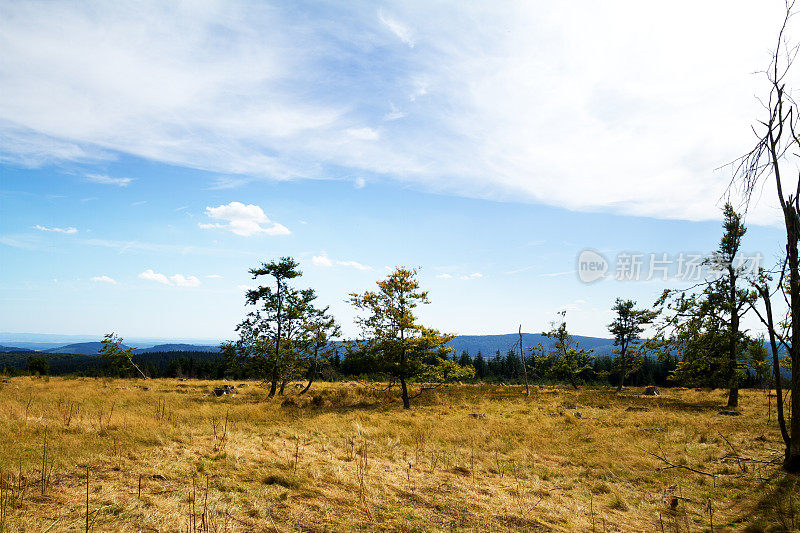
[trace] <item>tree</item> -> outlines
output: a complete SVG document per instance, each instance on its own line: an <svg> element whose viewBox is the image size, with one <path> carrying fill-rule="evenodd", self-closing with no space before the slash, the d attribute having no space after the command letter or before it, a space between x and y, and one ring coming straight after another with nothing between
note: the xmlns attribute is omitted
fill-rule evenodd
<svg viewBox="0 0 800 533"><path fill-rule="evenodd" d="M673 301L665 306L673 312L665 318L661 331L669 331L666 345L682 354L674 375L675 379L689 385L727 386L729 390L727 406L738 407L739 383L744 371L749 338L740 326L742 319L758 296L754 290L746 288L744 281L753 280L745 272L745 265L739 256L742 238L747 231L740 217L729 203L723 207L723 224L724 232L716 252L705 262L716 275L702 283L692 292L665 291L656 304L662 308L669 299Z"/></svg>
<svg viewBox="0 0 800 533"><path fill-rule="evenodd" d="M50 371L50 367L48 361L43 357L32 357L32 356L28 358L27 365L27 370L30 374L35 375L44 376L49 375Z"/></svg>
<svg viewBox="0 0 800 533"><path fill-rule="evenodd" d="M113 333L106 334L101 342L101 348L97 351L103 362L103 367L106 374L112 376L123 376L128 375L134 367L145 379L146 375L135 365L132 358L135 347L124 347L122 338Z"/></svg>
<svg viewBox="0 0 800 533"><path fill-rule="evenodd" d="M310 388L318 372L318 362L320 357L327 359L332 355L337 353L336 346L331 343L330 339L341 335L341 331L333 316L328 314L328 307L318 310L314 309L305 324L304 346L308 367L308 382L306 386L299 394L305 394Z"/></svg>
<svg viewBox="0 0 800 533"><path fill-rule="evenodd" d="M762 181L771 179L775 186L776 196L781 209L785 232L785 260L781 269L778 285L782 285L783 280L787 281L788 314L786 318L789 334L785 345L791 365L791 402L789 432L781 428L785 446L784 467L789 472L800 472L800 257L798 253L798 241L800 237L800 176L796 171L796 156L800 143L797 126L800 109L792 96L792 89L786 86L798 48L787 43L786 34L789 21L793 14L793 2L787 2L785 15L769 65L765 72L767 87L767 97L760 99L765 113L753 128L756 138L755 146L736 163L730 188L738 188L743 195L747 209L753 198L761 197ZM779 339L779 332L775 330L776 321L763 316L763 322L769 329L768 333ZM777 345L772 343L774 358ZM779 412L779 420L783 420L783 413ZM780 381L780 374L776 374L776 381Z"/></svg>
<svg viewBox="0 0 800 533"><path fill-rule="evenodd" d="M467 351L468 350L463 350L459 359L459 364L464 367L472 365L472 361Z"/></svg>
<svg viewBox="0 0 800 533"><path fill-rule="evenodd" d="M473 361L474 371L478 379L485 379L487 372L486 363L484 357L479 349L477 354Z"/></svg>
<svg viewBox="0 0 800 533"><path fill-rule="evenodd" d="M277 390L279 380L293 368L295 354L291 345L293 338L300 330L302 320L307 316L311 303L316 297L313 290L300 291L289 287L288 282L302 275L297 262L290 257L284 257L277 261L271 261L249 271L254 280L266 275L273 279L275 287L262 286L246 291L246 305L256 306L236 328L241 338L235 343L226 343L220 348L227 357L237 361L238 365L245 365L249 367L264 379L270 380L269 398L273 398Z"/></svg>
<svg viewBox="0 0 800 533"><path fill-rule="evenodd" d="M532 352L538 352L536 359L537 366L543 369L549 377L558 380L565 380L577 390L578 383L586 379L592 373L592 350L586 350L579 347L579 343L573 340L567 329L565 316L567 311L562 311L558 313L561 318L559 322L552 322L550 330L541 334L551 340L553 345L547 350L540 344L532 348Z"/></svg>
<svg viewBox="0 0 800 533"><path fill-rule="evenodd" d="M612 310L616 313L616 317L608 326L608 330L614 337L614 345L618 347L615 351L615 370L619 373L620 379L617 390L621 391L624 386L625 379L636 372L641 365L641 351L645 344L640 337L644 330L644 326L652 322L656 315L653 311L635 308L636 302L632 300L624 300L618 297Z"/></svg>
<svg viewBox="0 0 800 533"><path fill-rule="evenodd" d="M440 384L450 380L467 378L473 375L472 369L463 367L443 356L453 350L445 345L455 336L442 334L437 330L425 327L418 323L413 311L418 305L429 303L428 293L420 289L416 270L398 267L385 279L377 282L377 290L350 294L350 303L364 314L355 320L362 330L362 339L358 340L353 351L354 358L359 358L362 368L368 368L373 372L389 376L390 387L399 381L403 408L410 409L409 381L413 379ZM425 361L433 354L435 362L431 364ZM423 386L415 397L428 388Z"/></svg>

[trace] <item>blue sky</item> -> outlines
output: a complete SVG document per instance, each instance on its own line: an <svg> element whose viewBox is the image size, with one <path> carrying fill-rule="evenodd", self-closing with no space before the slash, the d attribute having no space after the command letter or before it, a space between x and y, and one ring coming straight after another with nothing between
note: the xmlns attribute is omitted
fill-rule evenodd
<svg viewBox="0 0 800 533"><path fill-rule="evenodd" d="M352 334L352 310L343 302L349 292L368 289L394 265L416 266L433 302L420 314L431 325L452 333L502 333L514 330L541 331L563 307L574 332L604 337L613 298L624 295L649 304L671 281L581 283L574 272L579 251L594 248L612 259L621 251L671 254L713 251L720 236L719 207L731 169L719 168L748 149L761 79L752 73L765 64L782 5L680 4L656 8L633 3L549 5L532 3L494 4L369 3L325 4L212 2L138 4L0 3L0 317L0 331L99 334L113 330L125 336L227 339L244 313L243 289L252 284L247 268L289 254L302 261L301 284L314 287ZM780 233L769 187L751 211L745 250L762 254L770 266L780 252Z"/></svg>

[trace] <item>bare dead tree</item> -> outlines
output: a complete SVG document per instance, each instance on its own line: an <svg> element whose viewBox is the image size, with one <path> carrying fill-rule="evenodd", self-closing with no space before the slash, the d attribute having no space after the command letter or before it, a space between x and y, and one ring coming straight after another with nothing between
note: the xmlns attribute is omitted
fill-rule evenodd
<svg viewBox="0 0 800 533"><path fill-rule="evenodd" d="M798 108L786 83L798 50L797 46L790 45L786 34L789 23L794 11L794 0L787 0L785 13L768 69L763 73L768 83L768 98L761 101L766 115L751 128L757 140L754 148L733 164L734 171L728 191L738 190L743 195L745 211L749 208L753 195L764 181L774 180L777 196L783 216L786 234L786 259L781 277L789 280L786 290L789 309L788 320L790 328L786 344L791 361L792 375L790 387L791 393L791 412L784 461L784 470L800 473L800 259L798 255L798 239L800 235L800 173L789 168L792 163L796 165L800 143L797 130L798 122ZM777 333L772 327L769 334ZM777 373L776 380L782 377Z"/></svg>

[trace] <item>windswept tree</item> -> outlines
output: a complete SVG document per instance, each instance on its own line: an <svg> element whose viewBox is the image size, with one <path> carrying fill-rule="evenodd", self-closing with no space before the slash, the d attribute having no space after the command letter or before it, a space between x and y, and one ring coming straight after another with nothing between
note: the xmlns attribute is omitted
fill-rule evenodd
<svg viewBox="0 0 800 533"><path fill-rule="evenodd" d="M577 389L579 383L583 382L591 376L593 370L591 365L593 357L592 351L581 348L568 332L566 321L566 310L558 313L560 320L552 322L550 330L541 334L551 341L551 345L547 349L540 343L530 349L534 354L535 365L539 372L552 379L568 382L573 388Z"/></svg>
<svg viewBox="0 0 800 533"><path fill-rule="evenodd" d="M741 327L741 321L757 298L757 294L748 284L755 278L747 272L749 267L740 256L741 242L746 229L739 215L728 202L723 209L723 224L724 232L716 252L705 261L712 273L710 278L699 284L691 291L665 291L655 305L666 311L661 327L666 347L680 353L681 359L674 373L675 379L688 385L705 386L726 386L729 390L727 406L738 407L739 384L746 369L748 348L751 341Z"/></svg>
<svg viewBox="0 0 800 533"><path fill-rule="evenodd" d="M274 397L280 384L282 393L287 380L297 371L303 346L309 335L309 323L320 314L313 304L317 297L313 289L300 290L290 286L288 282L303 275L297 262L289 256L279 260L266 263L249 271L255 280L264 277L271 278L271 285L262 285L246 292L246 304L255 307L237 327L240 337L235 343L224 343L221 348L232 368L247 372L270 382L268 397Z"/></svg>
<svg viewBox="0 0 800 533"><path fill-rule="evenodd" d="M640 338L646 326L654 320L656 312L645 309L635 309L636 301L617 298L612 309L616 314L615 318L608 326L608 330L614 337L614 345L618 347L614 352L615 356L614 363L615 371L619 374L620 378L617 391L621 391L624 387L625 379L638 371L641 365L642 357L642 352L645 346L645 341Z"/></svg>
<svg viewBox="0 0 800 533"><path fill-rule="evenodd" d="M102 361L103 371L110 376L128 376L134 368L141 376L146 378L146 375L135 364L132 359L135 348L131 347L125 347L123 344L123 339L112 332L113 333L106 334L101 342L101 346L98 352Z"/></svg>
<svg viewBox="0 0 800 533"><path fill-rule="evenodd" d="M429 303L428 292L420 289L416 270L398 267L386 278L377 282L377 290L360 293L351 293L349 302L363 313L356 320L362 331L362 338L355 342L350 357L358 362L358 367L389 378L391 387L399 382L404 409L410 408L410 401L428 388L422 384L419 392L412 396L409 392L409 382L413 380L438 385L447 381L469 378L474 375L472 367L464 367L446 357L452 349L445 345L455 336L442 334L438 331L419 324L413 310L419 305Z"/></svg>
<svg viewBox="0 0 800 533"><path fill-rule="evenodd" d="M319 360L327 360L336 352L337 348L330 340L341 335L341 330L332 315L328 314L328 306L323 309L312 309L303 325L302 346L304 355L303 360L308 379L307 385L299 394L305 394L310 388L319 371Z"/></svg>

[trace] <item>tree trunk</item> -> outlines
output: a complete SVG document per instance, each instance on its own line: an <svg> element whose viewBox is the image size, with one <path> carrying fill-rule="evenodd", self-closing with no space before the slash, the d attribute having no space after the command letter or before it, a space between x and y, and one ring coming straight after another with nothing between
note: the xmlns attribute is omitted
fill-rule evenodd
<svg viewBox="0 0 800 533"><path fill-rule="evenodd" d="M316 373L317 361L317 354L318 348L315 346L314 358L311 365L307 384L303 390L298 395L302 395L306 393L310 388L314 379Z"/></svg>
<svg viewBox="0 0 800 533"><path fill-rule="evenodd" d="M621 372L620 381L616 392L620 392L623 390L625 377L627 370L627 351L624 345L621 348L620 359L621 357Z"/></svg>
<svg viewBox="0 0 800 533"><path fill-rule="evenodd" d="M277 389L277 385L279 376L277 361L276 360L271 376L271 383L270 390L268 394L268 398L274 397Z"/></svg>
<svg viewBox="0 0 800 533"><path fill-rule="evenodd" d="M738 407L739 391L738 387L737 360L737 348L739 332L739 316L736 299L736 276L732 266L730 264L728 268L730 280L730 287L729 304L731 307L731 337L729 347L729 383L730 389L728 398L727 407L732 408Z"/></svg>
<svg viewBox="0 0 800 533"><path fill-rule="evenodd" d="M285 385L286 385L288 380L284 378L281 382L281 383L279 391L279 395L284 395Z"/></svg>
<svg viewBox="0 0 800 533"><path fill-rule="evenodd" d="M406 382L404 377L400 377L401 387L401 395L404 409L410 409L410 402Z"/></svg>
<svg viewBox="0 0 800 533"><path fill-rule="evenodd" d="M791 387L791 403L790 442L785 459L784 466L785 470L792 472L800 472L800 266L798 262L798 236L800 238L799 215L794 205L790 203L785 206L785 219L787 230L787 249L789 272L791 312L791 322L792 328L791 335L790 352L792 368Z"/></svg>

